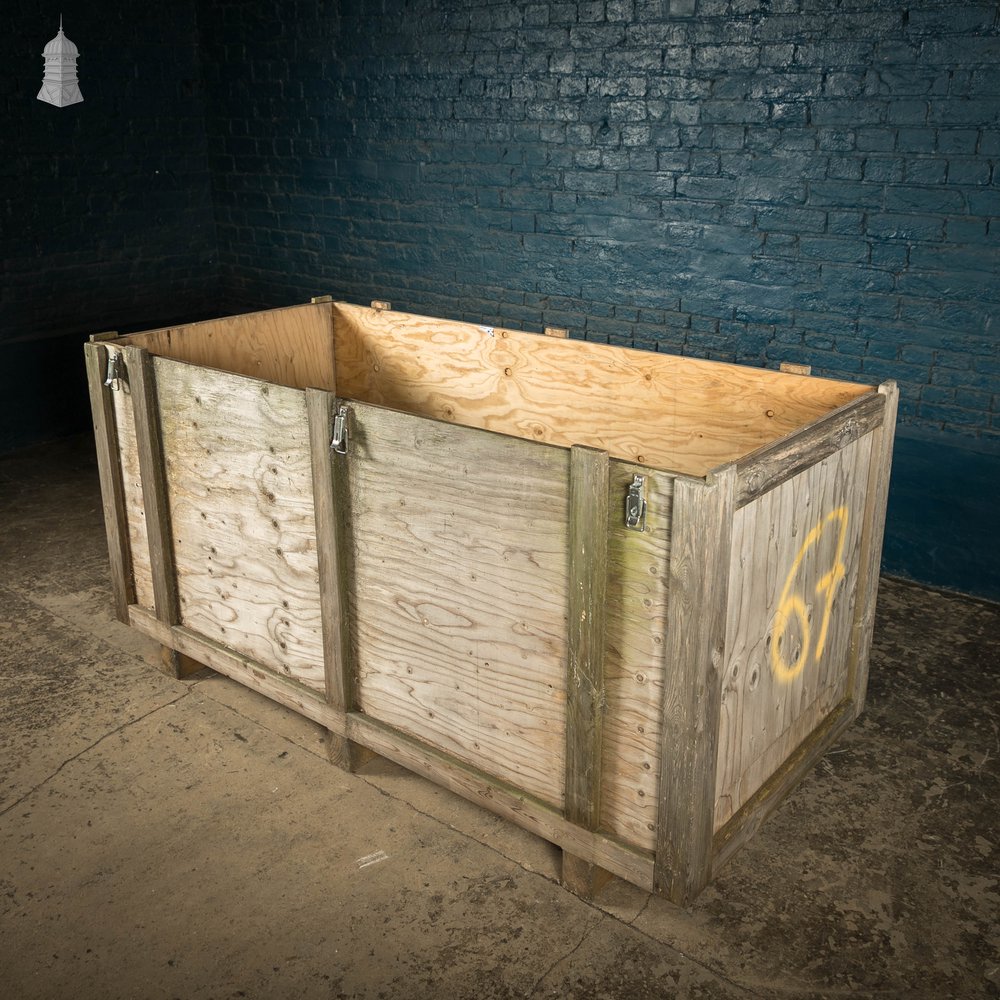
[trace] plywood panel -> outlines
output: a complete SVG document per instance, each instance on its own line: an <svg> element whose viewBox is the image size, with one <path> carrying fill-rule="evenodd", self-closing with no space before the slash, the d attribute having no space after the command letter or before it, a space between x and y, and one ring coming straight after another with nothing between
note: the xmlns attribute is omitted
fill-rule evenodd
<svg viewBox="0 0 1000 1000"><path fill-rule="evenodd" d="M117 430L129 541L137 604L151 610L154 606L149 547L146 527L132 399L127 381L123 381L121 389L112 392ZM120 353L121 349L117 343L106 345L109 353Z"/></svg>
<svg viewBox="0 0 1000 1000"><path fill-rule="evenodd" d="M339 394L441 419L560 445L582 444L608 451L613 457L697 476L768 443L869 391L870 387L549 337L336 303L333 308Z"/></svg>
<svg viewBox="0 0 1000 1000"><path fill-rule="evenodd" d="M348 461L354 587L351 604L358 700L362 711L556 806L562 806L565 751L566 589L569 452L368 406L352 404Z"/></svg>
<svg viewBox="0 0 1000 1000"><path fill-rule="evenodd" d="M724 679L717 777L715 828L719 829L847 694L847 661L859 563L859 550L872 441L870 433L735 512L726 643L728 654Z"/></svg>
<svg viewBox="0 0 1000 1000"><path fill-rule="evenodd" d="M121 339L117 343L143 347L152 354L261 379L296 388L312 387L333 390L335 385L330 303L312 303L287 308L240 315L146 332Z"/></svg>
<svg viewBox="0 0 1000 1000"><path fill-rule="evenodd" d="M309 439L304 392L158 358L155 362L182 624L316 690L324 690L325 682Z"/></svg>
<svg viewBox="0 0 1000 1000"><path fill-rule="evenodd" d="M608 575L605 666L605 708L601 826L634 846L651 850L655 845L663 690L665 669L665 645L673 476L615 460L611 463L608 520ZM647 504L646 530L640 533L624 527L624 500L635 473L644 475Z"/></svg>

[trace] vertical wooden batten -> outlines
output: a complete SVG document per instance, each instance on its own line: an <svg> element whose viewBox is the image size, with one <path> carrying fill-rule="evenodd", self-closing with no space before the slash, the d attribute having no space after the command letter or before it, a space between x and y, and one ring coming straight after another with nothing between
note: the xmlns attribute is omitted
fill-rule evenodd
<svg viewBox="0 0 1000 1000"><path fill-rule="evenodd" d="M891 380L880 385L878 391L886 399L881 426L874 431L861 543L860 564L848 662L848 692L854 702L854 718L861 714L865 703L881 558L898 403L898 386Z"/></svg>
<svg viewBox="0 0 1000 1000"><path fill-rule="evenodd" d="M737 472L732 464L719 468L704 481L677 477L674 488L667 627L667 663L671 666L665 679L658 816L654 874L654 889L680 905L686 905L711 880L713 856L713 823L722 678L725 660L726 611Z"/></svg>
<svg viewBox="0 0 1000 1000"><path fill-rule="evenodd" d="M331 434L336 400L333 394L318 389L306 389L306 404L309 429L315 516L323 647L327 702L336 713L344 716L353 709L355 698L349 627L348 575L345 556L346 550L345 506L348 495L343 483L344 467L338 464L331 449ZM328 730L326 739L330 760L347 771L353 770L371 756L364 748L332 730Z"/></svg>
<svg viewBox="0 0 1000 1000"><path fill-rule="evenodd" d="M143 498L149 541L155 612L158 620L171 626L180 622L180 612L170 524L166 473L152 355L140 348L126 347L124 351L129 385L133 401Z"/></svg>
<svg viewBox="0 0 1000 1000"><path fill-rule="evenodd" d="M601 807L602 740L605 699L604 657L608 558L608 517L609 457L607 452L583 446L571 447L569 491L569 560L566 730L565 815L569 821L594 831L599 824ZM575 891L585 896L595 891L602 877L592 866L564 854L562 881Z"/></svg>
<svg viewBox="0 0 1000 1000"><path fill-rule="evenodd" d="M100 343L92 342L84 345L88 384L92 413L110 563L111 579L116 617L125 624L129 622L128 606L135 601L124 494L114 407L111 397L112 389L104 384L107 370L109 351Z"/></svg>
<svg viewBox="0 0 1000 1000"><path fill-rule="evenodd" d="M167 480L153 357L144 349L127 345L123 350L133 407L140 474L149 548L155 614L159 621L168 626L179 624L181 618L170 516ZM169 675L179 679L201 671L203 665L165 645L161 650L162 670Z"/></svg>

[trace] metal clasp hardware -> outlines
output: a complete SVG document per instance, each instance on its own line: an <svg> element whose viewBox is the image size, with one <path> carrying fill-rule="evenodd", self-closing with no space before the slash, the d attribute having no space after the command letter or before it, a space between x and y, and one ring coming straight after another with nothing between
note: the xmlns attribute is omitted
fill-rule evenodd
<svg viewBox="0 0 1000 1000"><path fill-rule="evenodd" d="M333 429L330 449L338 454L347 455L348 439L348 409L346 405L341 404L336 412L333 423Z"/></svg>
<svg viewBox="0 0 1000 1000"><path fill-rule="evenodd" d="M625 502L625 524L627 528L639 531L645 531L646 510L647 506L643 493L645 477L634 473L632 484L629 487Z"/></svg>
<svg viewBox="0 0 1000 1000"><path fill-rule="evenodd" d="M125 368L123 358L120 353L109 353L107 372L107 376L103 384L115 390L120 390L125 377Z"/></svg>

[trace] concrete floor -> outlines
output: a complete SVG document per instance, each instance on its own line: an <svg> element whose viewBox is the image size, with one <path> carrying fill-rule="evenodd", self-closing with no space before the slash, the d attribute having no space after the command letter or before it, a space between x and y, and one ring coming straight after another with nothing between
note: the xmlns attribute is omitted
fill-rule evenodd
<svg viewBox="0 0 1000 1000"><path fill-rule="evenodd" d="M155 670L156 647L111 619L103 524L90 443L81 439L0 460L0 995L9 998L228 998L789 997L1000 997L1000 914L997 866L1000 607L884 580L877 621L868 710L716 882L686 911L616 881L591 905L558 886L553 848L383 761L352 777L327 764L318 728L215 674L175 682Z"/></svg>

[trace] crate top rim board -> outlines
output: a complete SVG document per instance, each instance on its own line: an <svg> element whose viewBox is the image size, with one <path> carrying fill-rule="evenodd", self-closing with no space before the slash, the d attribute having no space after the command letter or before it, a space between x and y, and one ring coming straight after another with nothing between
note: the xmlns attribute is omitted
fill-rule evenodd
<svg viewBox="0 0 1000 1000"><path fill-rule="evenodd" d="M586 341L549 337L527 332L328 300L151 330L117 339L117 344L138 346L159 355L297 388L324 388L338 396L563 447L579 444L605 449L613 457L673 473L701 478L729 462L744 460L876 390L877 386ZM316 312L322 322L303 319Z"/></svg>

